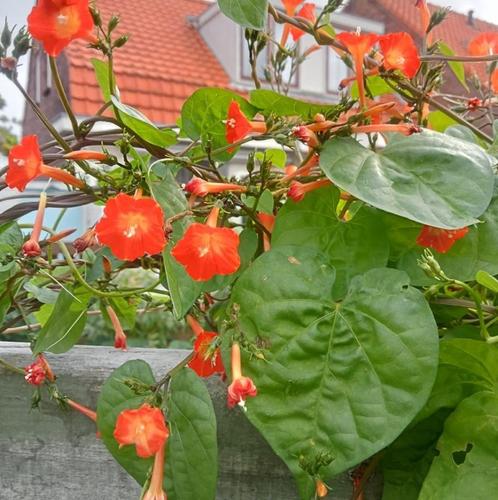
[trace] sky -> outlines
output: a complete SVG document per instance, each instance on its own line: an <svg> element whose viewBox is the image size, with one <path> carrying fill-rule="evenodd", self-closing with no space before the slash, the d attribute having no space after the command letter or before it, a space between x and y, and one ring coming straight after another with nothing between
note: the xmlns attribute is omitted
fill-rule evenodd
<svg viewBox="0 0 498 500"><path fill-rule="evenodd" d="M476 17L483 19L494 24L498 24L498 0L431 0L431 3L443 6L449 6L454 10L458 12L467 13L469 9L473 9ZM27 16L35 0L16 0L12 1L0 0L0 19L2 20L7 17L10 25L16 24L21 27L25 22ZM4 76L0 74L0 94L7 102L7 106L3 112L10 117L14 117L21 119L23 112L23 101L18 92L10 81ZM19 71L21 81L25 82L28 58L24 57L22 61L23 65ZM397 0L400 2L414 2L414 0ZM184 0L176 0L180 2Z"/></svg>

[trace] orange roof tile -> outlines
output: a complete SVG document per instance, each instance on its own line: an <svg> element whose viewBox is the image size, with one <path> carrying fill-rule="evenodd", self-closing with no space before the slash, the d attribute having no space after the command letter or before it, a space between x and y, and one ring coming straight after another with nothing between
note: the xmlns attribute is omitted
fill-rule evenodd
<svg viewBox="0 0 498 500"><path fill-rule="evenodd" d="M414 36L420 36L423 30L421 18L415 5L415 0L351 0L347 10L355 12L359 15L371 17L375 19L384 20L383 16L378 12L377 7L382 8L384 15L392 16L399 24L399 31L408 31ZM445 20L433 30L436 39L442 39L457 55L468 55L468 45L472 38L482 32L498 31L498 26L476 18L469 25L467 15L451 11ZM473 65L482 79L484 75L485 63L481 63ZM442 7L429 4L431 13ZM467 70L471 69L471 65L467 65Z"/></svg>
<svg viewBox="0 0 498 500"><path fill-rule="evenodd" d="M130 38L126 45L115 52L114 68L123 103L137 108L153 121L162 124L173 124L178 117L183 101L198 88L204 86L228 87L231 81L219 62L189 21L189 16L198 16L211 5L203 0L96 0L104 20L108 20L111 14L119 14L121 22L116 34L129 34ZM104 102L96 81L90 59L100 55L96 51L88 48L83 41L75 41L65 51L69 65L69 92L76 115L92 116Z"/></svg>

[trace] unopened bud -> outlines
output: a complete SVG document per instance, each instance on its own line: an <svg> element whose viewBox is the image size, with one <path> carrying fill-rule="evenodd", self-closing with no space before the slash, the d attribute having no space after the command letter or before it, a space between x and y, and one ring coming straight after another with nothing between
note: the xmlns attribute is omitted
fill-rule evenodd
<svg viewBox="0 0 498 500"><path fill-rule="evenodd" d="M100 27L102 24L102 20L100 15L100 11L94 6L96 5L91 5L89 8L93 21L95 26Z"/></svg>
<svg viewBox="0 0 498 500"><path fill-rule="evenodd" d="M122 35L113 43L113 47L115 48L119 48L125 45L127 42L129 38L128 35Z"/></svg>
<svg viewBox="0 0 498 500"><path fill-rule="evenodd" d="M318 498L323 498L327 496L328 494L328 489L327 487L323 481L319 479L317 479L315 483L315 488L316 494Z"/></svg>
<svg viewBox="0 0 498 500"><path fill-rule="evenodd" d="M118 26L120 20L118 16L113 15L110 19L108 23L108 31L111 32Z"/></svg>
<svg viewBox="0 0 498 500"><path fill-rule="evenodd" d="M12 32L9 28L8 23L6 18L5 20L4 27L1 34L0 39L1 43L6 50L10 45L12 40Z"/></svg>

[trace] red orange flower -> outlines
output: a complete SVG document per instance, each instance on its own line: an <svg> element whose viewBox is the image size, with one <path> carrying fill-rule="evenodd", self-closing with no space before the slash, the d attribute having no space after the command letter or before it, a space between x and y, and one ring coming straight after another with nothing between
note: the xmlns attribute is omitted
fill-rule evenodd
<svg viewBox="0 0 498 500"><path fill-rule="evenodd" d="M163 210L155 200L138 195L134 197L121 193L114 198L109 199L104 209L104 214L95 227L95 232L100 243L109 246L114 255L122 260L132 261L147 254L152 255L160 253L166 244Z"/></svg>
<svg viewBox="0 0 498 500"><path fill-rule="evenodd" d="M461 239L468 233L469 229L468 227L452 230L442 229L430 226L424 225L416 241L418 245L432 248L440 253L445 253L449 251L457 240Z"/></svg>
<svg viewBox="0 0 498 500"><path fill-rule="evenodd" d="M161 410L144 403L140 408L123 410L118 416L113 434L120 447L127 445L136 445L136 452L139 457L146 458L156 454L164 444L169 435L168 429L165 423L164 416Z"/></svg>
<svg viewBox="0 0 498 500"><path fill-rule="evenodd" d="M400 123L398 124L382 124L360 125L351 127L351 131L354 133L399 133L408 136L417 133L421 133L421 128L413 124L409 123Z"/></svg>
<svg viewBox="0 0 498 500"><path fill-rule="evenodd" d="M39 386L47 379L51 382L55 382L55 376L50 366L44 356L41 354L37 357L36 361L29 365L24 368L25 374L25 379L29 384Z"/></svg>
<svg viewBox="0 0 498 500"><path fill-rule="evenodd" d="M408 78L413 78L416 74L420 66L420 60L417 48L411 36L404 31L399 33L391 33L380 37L379 42L381 51L384 57L383 66L388 70L393 70L398 69Z"/></svg>
<svg viewBox="0 0 498 500"><path fill-rule="evenodd" d="M495 94L498 94L498 69L494 70L491 76L491 83L492 89Z"/></svg>
<svg viewBox="0 0 498 500"><path fill-rule="evenodd" d="M301 126L296 126L292 128L292 135L299 140L311 148L315 148L319 146L319 141L314 131L309 126L299 125Z"/></svg>
<svg viewBox="0 0 498 500"><path fill-rule="evenodd" d="M432 34L427 32L430 24L431 14L428 6L426 0L416 0L415 6L420 9L421 23L422 21L423 31L422 36L425 37L427 36L427 44L430 45L432 38Z"/></svg>
<svg viewBox="0 0 498 500"><path fill-rule="evenodd" d="M40 195L38 208L35 220L31 234L29 239L23 244L22 249L24 255L28 257L35 257L41 255L41 248L39 243L39 239L41 234L43 222L47 200L46 192L42 192Z"/></svg>
<svg viewBox="0 0 498 500"><path fill-rule="evenodd" d="M241 110L239 103L237 101L233 100L230 104L228 111L225 129L226 133L226 139L228 143L232 144L246 137L250 132L259 133L265 133L267 129L265 123L261 121L252 121L248 120Z"/></svg>
<svg viewBox="0 0 498 500"><path fill-rule="evenodd" d="M482 56L493 55L498 54L498 33L494 32L486 32L478 35L471 40L468 47L468 51L470 55L475 56Z"/></svg>
<svg viewBox="0 0 498 500"><path fill-rule="evenodd" d="M141 500L167 500L167 496L163 489L164 467L165 447L164 443L159 450L155 455L152 475L150 484L148 489Z"/></svg>
<svg viewBox="0 0 498 500"><path fill-rule="evenodd" d="M228 191L244 192L248 189L244 186L235 184L223 183L209 182L197 177L193 177L185 186L186 191L193 194L197 196L203 197L209 194L216 193L220 193Z"/></svg>
<svg viewBox="0 0 498 500"><path fill-rule="evenodd" d="M304 198L305 194L316 189L332 184L330 180L326 179L321 179L316 181L304 184L294 180L291 184L287 194L289 198L296 202L300 201Z"/></svg>
<svg viewBox="0 0 498 500"><path fill-rule="evenodd" d="M113 326L115 332L114 347L118 349L125 350L127 349L127 339L120 322L118 317L111 305L107 305L106 310Z"/></svg>
<svg viewBox="0 0 498 500"><path fill-rule="evenodd" d="M260 211L257 215L258 220L267 231L271 234L273 230L275 222L275 215L266 213ZM263 230L263 247L265 252L270 250L271 246L270 238L267 232Z"/></svg>
<svg viewBox="0 0 498 500"><path fill-rule="evenodd" d="M108 161L111 157L105 153L100 151L82 150L73 151L64 155L64 159L79 161L80 160L90 160L102 162Z"/></svg>
<svg viewBox="0 0 498 500"><path fill-rule="evenodd" d="M284 7L285 11L288 16L294 16L295 13L298 6L301 4L302 0L281 0ZM284 24L283 30L281 38L280 44L283 48L286 45L289 33L290 33L290 25Z"/></svg>
<svg viewBox="0 0 498 500"><path fill-rule="evenodd" d="M227 402L229 407L232 408L237 404L245 410L245 401L247 397L255 397L257 394L257 389L251 378L243 376L241 370L241 358L240 347L238 343L233 343L231 351L231 359L232 381L228 388L227 397Z"/></svg>
<svg viewBox="0 0 498 500"><path fill-rule="evenodd" d="M240 265L240 257L238 252L239 236L233 229L216 227L219 210L216 206L211 212L206 224L194 223L189 226L183 237L172 250L171 254L179 263L183 265L191 278L197 281L206 281L217 275L228 275L236 272Z"/></svg>
<svg viewBox="0 0 498 500"><path fill-rule="evenodd" d="M304 3L302 7L299 12L297 12L296 16L306 19L313 23L316 21L316 16L315 12L316 6L314 3ZM304 31L292 25L290 25L289 29L291 36L296 43L305 33Z"/></svg>
<svg viewBox="0 0 498 500"><path fill-rule="evenodd" d="M76 411L80 412L81 413L87 417L95 422L96 422L97 418L96 412L70 399L66 399L66 403L72 408Z"/></svg>
<svg viewBox="0 0 498 500"><path fill-rule="evenodd" d="M38 142L37 136L33 135L23 137L20 144L16 145L9 151L8 162L8 169L6 177L6 182L9 188L23 191L28 183L35 178L42 176L46 176L73 186L79 188L84 187L84 182L78 179L69 173L63 170L43 164Z"/></svg>
<svg viewBox="0 0 498 500"><path fill-rule="evenodd" d="M367 55L378 40L378 35L372 34L361 34L358 32L341 32L336 37L348 50L352 57L354 63L356 76L359 92L360 103L362 108L365 107L366 102L363 75L363 61L365 56Z"/></svg>
<svg viewBox="0 0 498 500"><path fill-rule="evenodd" d="M208 377L216 373L224 374L225 371L221 356L219 347L215 347L213 343L220 336L214 332L205 331L197 321L192 316L188 315L186 320L196 335L196 339L194 345L194 357L187 365L201 377Z"/></svg>
<svg viewBox="0 0 498 500"><path fill-rule="evenodd" d="M70 42L76 39L83 39L91 41L95 40L95 36L92 33L94 25L92 17L89 10L89 0L38 0L28 17L28 30L32 37L41 42L47 54L54 57L58 55Z"/></svg>

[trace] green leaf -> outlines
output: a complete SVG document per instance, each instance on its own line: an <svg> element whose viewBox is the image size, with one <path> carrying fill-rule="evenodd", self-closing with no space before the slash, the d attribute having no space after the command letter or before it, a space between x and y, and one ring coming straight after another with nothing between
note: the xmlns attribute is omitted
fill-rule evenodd
<svg viewBox="0 0 498 500"><path fill-rule="evenodd" d="M258 389L258 396L247 401L248 417L289 467L296 478L303 500L314 495L314 479L300 465L315 461L321 456L335 459L319 470L320 476L326 479L359 463L392 442L415 416L427 399L436 374L438 345L437 329L431 311L422 294L409 286L406 274L390 269L375 269L353 279L346 297L342 302L335 303L332 298L335 271L328 264L326 258L312 249L297 247L279 247L264 254L240 277L233 290L232 303L240 305L240 327L246 339L264 347L265 362L244 355L244 372L254 380Z"/></svg>
<svg viewBox="0 0 498 500"><path fill-rule="evenodd" d="M475 280L481 285L498 294L498 280L485 271L480 270L476 273Z"/></svg>
<svg viewBox="0 0 498 500"><path fill-rule="evenodd" d="M428 124L431 129L440 132L445 132L449 128L457 125L457 122L446 114L441 111L437 110L429 113L428 118Z"/></svg>
<svg viewBox="0 0 498 500"><path fill-rule="evenodd" d="M395 91L379 76L376 75L368 77L367 81L367 85L373 98L374 97L386 94L391 94ZM359 96L358 85L356 80L351 87L351 97L358 100Z"/></svg>
<svg viewBox="0 0 498 500"><path fill-rule="evenodd" d="M166 148L176 143L177 135L172 129L160 129L153 124L149 119L133 107L123 104L115 96L111 96L110 98L113 104L119 111L119 118L126 127L128 128L140 138L151 144L164 148Z"/></svg>
<svg viewBox="0 0 498 500"><path fill-rule="evenodd" d="M498 191L497 191L486 211L481 217L482 223L470 227L467 235L456 242L449 251L443 254L435 253L436 258L444 272L451 278L455 278L464 281L474 281L477 271L485 271L491 274L498 274L498 254L495 250L498 246ZM422 255L424 249L415 242L423 226L408 220L385 213L384 220L391 241L397 238L398 244L394 243L394 252L391 256L391 260L397 262L396 267L407 272L413 285L429 285L435 281L425 275L416 262Z"/></svg>
<svg viewBox="0 0 498 500"><path fill-rule="evenodd" d="M167 401L170 435L167 442L165 476L165 487L169 500L214 500L216 496L217 474L218 470L216 419L210 396L204 383L192 370L185 368L172 378L169 388Z"/></svg>
<svg viewBox="0 0 498 500"><path fill-rule="evenodd" d="M132 360L125 363L113 371L104 384L101 390L97 405L97 426L103 442L109 451L119 464L142 486L145 482L150 468L153 462L153 457L147 458L141 458L137 456L134 446L124 446L120 448L113 435L117 418L123 410L139 408L144 402L145 395L138 395L123 382L127 379L133 379L148 385L156 384L151 368L144 360Z"/></svg>
<svg viewBox="0 0 498 500"><path fill-rule="evenodd" d="M253 117L257 109L236 93L225 89L215 88L201 88L192 94L185 102L182 108L181 115L183 131L193 140L201 140L206 145L210 140L212 149L216 149L222 147L227 146L225 126L224 121L226 121L229 106L232 101L238 101L242 111L249 120ZM223 161L231 158L235 152L228 152L226 151L215 156Z"/></svg>
<svg viewBox="0 0 498 500"><path fill-rule="evenodd" d="M496 451L498 444L498 429L496 423L498 419L498 395L494 392L485 391L473 395L463 401L446 421L443 433L437 444L439 455L434 458L432 465L423 485L420 495L418 500L486 499L494 497L498 488L498 457Z"/></svg>
<svg viewBox="0 0 498 500"><path fill-rule="evenodd" d="M334 187L325 187L309 193L298 204L289 199L277 216L272 237L272 248L290 245L297 245L315 248L328 257L331 265L335 267L336 275L333 294L337 297L344 296L353 277L375 267L383 267L387 265L389 252L388 240L378 211L365 206L361 207L352 220L348 222L340 221L336 212L339 199L339 190Z"/></svg>
<svg viewBox="0 0 498 500"><path fill-rule="evenodd" d="M171 250L184 233L192 219L191 217L186 217L173 223L173 230L168 243L163 252L163 259L168 289L170 293L174 313L177 320L185 316L201 292L202 284L191 279L182 266L170 254ZM153 196L163 209L165 218L169 218L188 209L188 205L184 194L175 178L174 172L170 169L165 169L161 176L155 175L149 177L148 184Z"/></svg>
<svg viewBox="0 0 498 500"><path fill-rule="evenodd" d="M257 30L263 30L265 26L267 17L268 0L218 0L218 4L221 11L228 17L243 27L250 28Z"/></svg>
<svg viewBox="0 0 498 500"><path fill-rule="evenodd" d="M0 255L4 256L9 253L14 255L21 249L23 242L23 235L20 228L16 222L9 222L4 224L0 225Z"/></svg>
<svg viewBox="0 0 498 500"><path fill-rule="evenodd" d="M367 149L351 138L334 138L326 143L320 155L320 166L325 173L337 186L358 198L376 207L421 223L448 229L460 228L475 223L490 203L494 184L492 167L495 162L479 146L435 132L425 131L418 134L393 140L379 153Z"/></svg>
<svg viewBox="0 0 498 500"><path fill-rule="evenodd" d="M343 110L342 106L337 105L315 104L285 96L270 90L258 89L250 92L250 103L257 108L264 115L275 114L279 116L299 116L305 120L313 118L315 114L320 113L324 114L330 117L336 116Z"/></svg>
<svg viewBox="0 0 498 500"><path fill-rule="evenodd" d="M382 459L381 464L383 483L383 491L382 500L417 500L422 486L434 458L437 454L436 444L442 432L445 420L451 411L443 408L438 413L408 429L395 441L387 449Z"/></svg>
<svg viewBox="0 0 498 500"><path fill-rule="evenodd" d="M470 142L475 144L479 144L478 139L470 129L462 125L453 125L445 129L444 133L453 137Z"/></svg>
<svg viewBox="0 0 498 500"><path fill-rule="evenodd" d="M457 79L465 89L465 90L469 91L468 84L467 86L465 75L465 70L463 62L459 61L448 61L448 65L454 74ZM438 41L438 46L439 50L443 55L450 56L454 56L455 54L454 52L448 45L441 41Z"/></svg>
<svg viewBox="0 0 498 500"><path fill-rule="evenodd" d="M47 351L56 354L60 354L66 352L77 343L85 327L87 316L88 302L90 298L87 292L80 293L76 290L66 291L64 288L59 295L53 311L48 320L40 332L36 341L33 351L34 355Z"/></svg>
<svg viewBox="0 0 498 500"><path fill-rule="evenodd" d="M261 162L265 161L271 163L274 167L284 168L287 160L287 156L286 152L282 149L268 149L264 151L259 151L255 153L255 158Z"/></svg>
<svg viewBox="0 0 498 500"><path fill-rule="evenodd" d="M97 81L102 92L103 98L105 102L109 102L111 99L110 89L109 72L109 66L108 62L104 61L94 58L93 57L90 61L94 69Z"/></svg>
<svg viewBox="0 0 498 500"><path fill-rule="evenodd" d="M441 342L439 367L437 377L429 399L416 420L421 420L434 414L442 408L455 408L462 400L475 393L484 390L494 390L498 379L498 347L479 340L463 339L450 339Z"/></svg>
<svg viewBox="0 0 498 500"><path fill-rule="evenodd" d="M31 281L24 283L23 288L32 294L34 298L35 298L40 302L46 304L55 304L58 298L59 293L44 287L42 288L37 286Z"/></svg>
<svg viewBox="0 0 498 500"><path fill-rule="evenodd" d="M263 212L269 214L273 214L274 206L274 202L273 195L271 191L267 189L265 189L259 198L257 207L259 212Z"/></svg>

